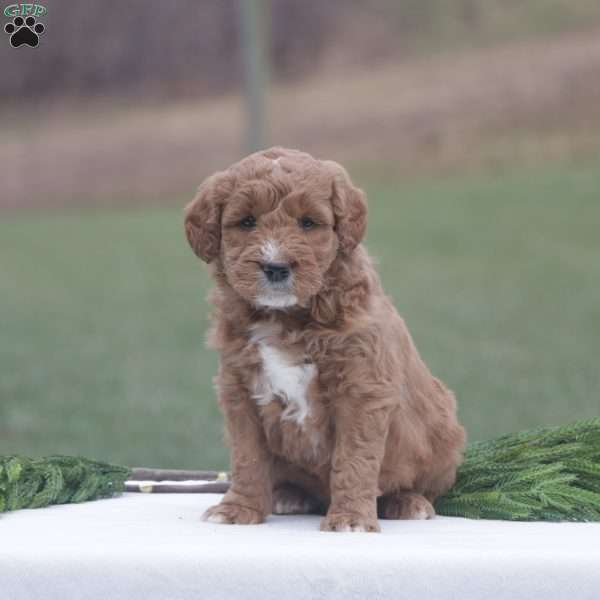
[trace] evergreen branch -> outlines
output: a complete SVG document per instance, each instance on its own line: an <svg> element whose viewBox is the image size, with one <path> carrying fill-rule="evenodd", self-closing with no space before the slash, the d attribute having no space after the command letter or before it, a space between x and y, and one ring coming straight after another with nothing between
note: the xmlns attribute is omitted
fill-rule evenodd
<svg viewBox="0 0 600 600"><path fill-rule="evenodd" d="M465 461L458 470L456 482L452 489L435 501L438 514L482 519L491 518L515 520L600 521L600 417L559 427L538 429L505 435L498 439L470 444L465 454Z"/></svg>
<svg viewBox="0 0 600 600"><path fill-rule="evenodd" d="M39 508L54 504L78 502L115 495L123 491L125 482L131 469L76 457L53 456L42 459L33 459L15 456L0 457L0 512L29 508Z"/></svg>

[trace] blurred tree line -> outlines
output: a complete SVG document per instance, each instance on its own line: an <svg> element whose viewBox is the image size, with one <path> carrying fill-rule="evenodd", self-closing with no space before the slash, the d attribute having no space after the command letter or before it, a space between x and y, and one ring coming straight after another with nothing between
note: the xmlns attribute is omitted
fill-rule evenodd
<svg viewBox="0 0 600 600"><path fill-rule="evenodd" d="M38 49L5 47L0 54L0 93L3 99L38 99L56 96L115 95L147 91L160 95L184 95L188 92L219 93L236 84L240 77L238 0L178 0L174 3L163 0L129 0L125 2L90 0L41 0L49 12L41 19L47 27ZM306 69L320 53L333 24L335 11L333 4L300 0L273 0L270 7L270 24L272 31L270 51L274 72L294 75Z"/></svg>
<svg viewBox="0 0 600 600"><path fill-rule="evenodd" d="M41 19L47 27L38 48L11 48L6 39L0 55L0 97L5 101L46 101L59 97L113 96L118 95L169 97L204 94L218 94L238 85L242 70L239 48L239 0L125 0L41 0L49 12ZM265 0L268 4L269 50L272 76L276 79L300 77L315 66L327 52L337 57L333 64L356 64L414 53L442 50L455 44L488 43L498 39L597 25L600 21L600 1L594 0L393 0Z"/></svg>

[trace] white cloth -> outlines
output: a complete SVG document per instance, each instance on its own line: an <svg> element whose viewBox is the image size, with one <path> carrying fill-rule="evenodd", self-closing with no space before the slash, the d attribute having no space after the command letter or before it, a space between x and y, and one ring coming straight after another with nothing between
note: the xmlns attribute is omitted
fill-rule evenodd
<svg viewBox="0 0 600 600"><path fill-rule="evenodd" d="M430 521L381 521L382 533L327 533L318 531L318 516L271 516L266 524L255 526L236 526L205 523L198 518L204 509L221 499L217 494L126 494L120 498L4 514L0 516L0 600L87 600L222 599L242 600L329 599L441 599L482 600L494 598L583 600L600 598L600 524L515 523L438 517Z"/></svg>

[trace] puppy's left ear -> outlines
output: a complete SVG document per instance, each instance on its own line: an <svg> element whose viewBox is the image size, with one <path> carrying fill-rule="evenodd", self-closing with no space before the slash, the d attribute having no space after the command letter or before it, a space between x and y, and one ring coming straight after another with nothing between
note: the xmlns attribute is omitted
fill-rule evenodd
<svg viewBox="0 0 600 600"><path fill-rule="evenodd" d="M367 217L367 204L364 192L353 185L347 172L341 165L332 161L324 161L333 174L333 190L331 200L336 223L335 228L339 239L340 251L344 253L350 253L363 239L366 231Z"/></svg>
<svg viewBox="0 0 600 600"><path fill-rule="evenodd" d="M208 264L219 255L221 234L221 214L223 205L231 193L233 185L227 172L218 172L208 178L201 184L195 197L184 209L184 226L187 239L195 254Z"/></svg>

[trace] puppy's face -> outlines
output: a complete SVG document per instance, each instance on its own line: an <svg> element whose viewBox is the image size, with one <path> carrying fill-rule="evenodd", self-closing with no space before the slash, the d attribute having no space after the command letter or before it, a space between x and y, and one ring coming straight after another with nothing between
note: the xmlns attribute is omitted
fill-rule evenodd
<svg viewBox="0 0 600 600"><path fill-rule="evenodd" d="M224 207L222 218L221 257L228 282L242 297L256 306L275 308L291 307L297 304L305 306L311 297L317 294L322 285L323 276L336 256L339 243L334 229L335 221L329 198L300 192L281 195L267 183L259 184L255 182L244 186L232 196Z"/></svg>
<svg viewBox="0 0 600 600"><path fill-rule="evenodd" d="M306 306L322 287L325 274L335 259L352 251L365 233L366 206L362 192L353 187L345 171L335 163L317 161L310 156L299 153L289 156L280 148L248 157L227 171L214 175L203 183L196 198L186 209L186 233L194 251L206 262L218 261L229 285L246 301L256 307L283 309L295 306Z"/></svg>

